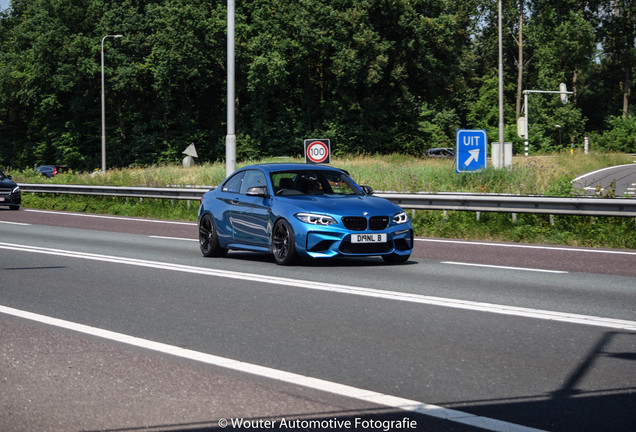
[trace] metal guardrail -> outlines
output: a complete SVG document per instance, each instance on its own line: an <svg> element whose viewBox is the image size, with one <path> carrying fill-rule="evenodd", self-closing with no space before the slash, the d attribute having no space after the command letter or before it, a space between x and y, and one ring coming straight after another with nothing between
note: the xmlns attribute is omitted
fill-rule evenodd
<svg viewBox="0 0 636 432"><path fill-rule="evenodd" d="M636 199L626 198L553 197L537 196L524 196L489 194L451 193L422 193L414 194L377 192L373 195L385 198L407 209L436 210L450 210L484 212L520 213L592 216L636 217ZM190 188L156 188L49 184L19 184L23 193L44 193L143 198L185 200L198 200L210 189Z"/></svg>
<svg viewBox="0 0 636 432"><path fill-rule="evenodd" d="M622 198L611 199L601 198L557 197L533 196L450 194L383 194L375 194L388 199L404 208L434 210L451 210L512 213L524 213L562 215L597 216L636 217L636 199Z"/></svg>
<svg viewBox="0 0 636 432"><path fill-rule="evenodd" d="M209 189L179 188L159 188L137 187L102 186L96 185L76 185L54 184L19 184L21 191L29 193L42 193L67 194L97 196L106 196L136 198L170 199L187 200L199 200Z"/></svg>

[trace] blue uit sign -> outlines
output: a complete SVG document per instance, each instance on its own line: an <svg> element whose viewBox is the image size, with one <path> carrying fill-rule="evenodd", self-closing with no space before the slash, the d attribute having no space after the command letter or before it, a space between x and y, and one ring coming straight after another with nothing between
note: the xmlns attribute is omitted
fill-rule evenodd
<svg viewBox="0 0 636 432"><path fill-rule="evenodd" d="M487 135L485 130L472 130L458 129L456 139L456 173L474 171L486 168L487 162Z"/></svg>

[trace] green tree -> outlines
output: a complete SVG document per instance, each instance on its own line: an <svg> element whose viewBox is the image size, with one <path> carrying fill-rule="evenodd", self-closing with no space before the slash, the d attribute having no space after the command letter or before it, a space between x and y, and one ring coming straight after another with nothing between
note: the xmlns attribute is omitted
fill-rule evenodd
<svg viewBox="0 0 636 432"><path fill-rule="evenodd" d="M491 141L496 138L498 125L498 31L496 2L481 0L454 2L447 0L250 0L237 3L236 25L237 87L237 132L239 157L300 154L304 137L331 137L334 154L403 152L420 156L429 147L452 145L456 127L487 128ZM223 160L226 113L226 1L220 0L12 0L12 10L0 13L0 163L21 167L61 161L77 169L91 169L100 166L100 40L107 34L123 34L124 38L105 41L107 157L109 167L180 161L183 148L195 142L201 160ZM503 0L503 49L506 138L519 150L520 140L515 137L515 105L520 71L523 89L556 90L561 81L575 92L568 105L562 105L557 95L532 95L529 114L532 150L553 151L579 142L586 129L609 148L618 134L628 134L616 148L629 149L634 135L628 120L633 114L632 78L635 59L635 2L631 0ZM519 25L523 25L523 64L519 64ZM627 116L623 123L616 116Z"/></svg>
<svg viewBox="0 0 636 432"><path fill-rule="evenodd" d="M466 9L446 1L428 1L344 0L335 2L323 0L275 0L253 2L245 6L244 14L252 19L248 23L250 32L246 45L248 66L245 75L247 92L241 94L242 121L253 125L253 137L262 141L267 153L286 154L299 148L303 134L333 134L339 138L335 145L337 151L341 148L349 152L383 152L400 151L417 140L420 106L424 101L450 110L466 85L458 67L469 46Z"/></svg>
<svg viewBox="0 0 636 432"><path fill-rule="evenodd" d="M162 162L175 162L181 159L183 150L191 143L195 143L201 158L208 160L220 159L223 153L219 147L224 134L223 125L225 106L223 99L225 83L225 8L223 2L171 0L141 2L127 0L103 3L103 15L97 29L98 34L120 33L124 35L119 46L112 46L108 52L110 61L108 104L112 113L109 128L109 152L112 163L116 166Z"/></svg>
<svg viewBox="0 0 636 432"><path fill-rule="evenodd" d="M549 90L558 91L561 81L575 92L568 105L563 106L556 95L530 95L531 103L529 108L531 147L546 151L556 150L570 146L572 142L579 142L584 134L586 120L578 103L578 95L580 91L582 70L586 69L594 56L594 30L590 12L584 2L569 0L535 0L532 4L532 17L526 28L526 33L529 47L533 59L528 68L527 81L535 85L535 90Z"/></svg>
<svg viewBox="0 0 636 432"><path fill-rule="evenodd" d="M607 150L621 152L627 152L631 153L636 152L636 116L629 115L625 116L612 116L608 117L606 130L602 133L597 135L592 138L593 142L599 147Z"/></svg>
<svg viewBox="0 0 636 432"><path fill-rule="evenodd" d="M91 40L87 35L96 19L96 12L90 0L71 1L61 0L54 2L36 0L30 1L13 1L11 15L2 18L2 31L3 35L0 77L0 91L4 115L3 127L9 149L7 156L18 166L23 166L54 162L83 163L87 152L86 143L80 138L91 129L87 115L91 110L86 98L86 84L96 71L94 64L89 60Z"/></svg>
<svg viewBox="0 0 636 432"><path fill-rule="evenodd" d="M610 85L606 87L610 92L610 103L609 114L613 115L619 112L626 117L630 112L630 107L634 97L632 93L634 69L636 65L636 2L632 0L619 0L608 2L599 2L598 8L601 24L598 29L599 43L604 47L604 54L601 58L602 70L610 81Z"/></svg>

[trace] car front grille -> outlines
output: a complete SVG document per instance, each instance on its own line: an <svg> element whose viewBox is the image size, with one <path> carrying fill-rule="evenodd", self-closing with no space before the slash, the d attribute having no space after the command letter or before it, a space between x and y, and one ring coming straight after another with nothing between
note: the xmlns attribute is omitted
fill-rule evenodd
<svg viewBox="0 0 636 432"><path fill-rule="evenodd" d="M343 223L347 229L355 231L363 231L367 229L367 220L365 217L351 216L347 216L342 218Z"/></svg>
<svg viewBox="0 0 636 432"><path fill-rule="evenodd" d="M387 228L389 223L389 216L374 216L370 217L368 221L366 217L354 216L347 216L342 218L342 221L346 228L353 231L363 231L368 229L373 230L383 230Z"/></svg>
<svg viewBox="0 0 636 432"><path fill-rule="evenodd" d="M369 229L374 230L381 230L386 229L389 223L389 217L387 216L374 216L370 218L369 223Z"/></svg>

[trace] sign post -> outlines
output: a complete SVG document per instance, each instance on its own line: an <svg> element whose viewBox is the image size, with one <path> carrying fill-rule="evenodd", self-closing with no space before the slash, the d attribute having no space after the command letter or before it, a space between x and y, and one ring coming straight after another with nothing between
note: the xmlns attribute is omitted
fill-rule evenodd
<svg viewBox="0 0 636 432"><path fill-rule="evenodd" d="M487 135L485 130L473 130L457 129L456 146L456 173L475 171L486 168L487 162Z"/></svg>
<svg viewBox="0 0 636 432"><path fill-rule="evenodd" d="M304 139L305 159L305 163L312 164L330 163L330 139Z"/></svg>

